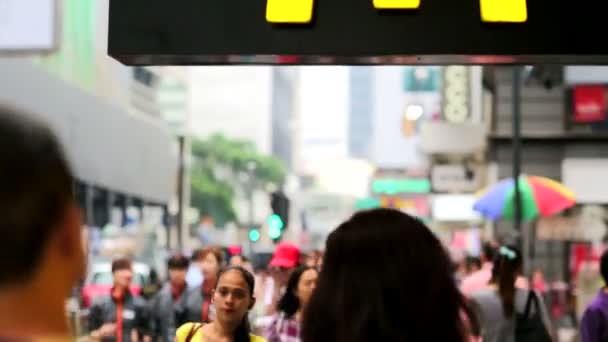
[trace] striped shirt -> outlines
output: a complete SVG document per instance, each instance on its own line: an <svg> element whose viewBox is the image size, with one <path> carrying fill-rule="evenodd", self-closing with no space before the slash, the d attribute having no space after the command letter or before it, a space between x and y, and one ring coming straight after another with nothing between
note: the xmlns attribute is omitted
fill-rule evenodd
<svg viewBox="0 0 608 342"><path fill-rule="evenodd" d="M291 317L286 317L285 313L281 312L274 315L272 321L265 331L265 336L269 342L301 342L301 324L295 317L295 315Z"/></svg>

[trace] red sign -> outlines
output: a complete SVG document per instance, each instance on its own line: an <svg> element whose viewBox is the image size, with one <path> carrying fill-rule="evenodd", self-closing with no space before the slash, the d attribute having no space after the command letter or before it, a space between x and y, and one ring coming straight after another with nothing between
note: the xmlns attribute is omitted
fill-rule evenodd
<svg viewBox="0 0 608 342"><path fill-rule="evenodd" d="M606 90L604 86L600 85L587 85L585 86L579 86L575 87L573 96L574 100L574 122L579 123L587 123L603 121L606 119Z"/></svg>

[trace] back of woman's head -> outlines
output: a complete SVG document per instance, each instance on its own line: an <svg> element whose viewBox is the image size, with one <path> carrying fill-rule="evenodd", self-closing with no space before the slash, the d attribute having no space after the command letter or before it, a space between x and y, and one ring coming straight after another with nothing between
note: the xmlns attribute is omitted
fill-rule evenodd
<svg viewBox="0 0 608 342"><path fill-rule="evenodd" d="M520 251L516 248L512 246L503 246L499 248L495 258L492 274L492 283L498 286L499 294L501 298L504 314L508 317L512 317L514 310L515 284L516 278L520 273L522 265L522 259Z"/></svg>
<svg viewBox="0 0 608 342"><path fill-rule="evenodd" d="M358 213L341 225L328 237L324 262L317 287L306 312L303 330L304 342L329 341L345 342L372 341L463 341L464 330L459 314L464 305L464 300L454 283L450 258L440 242L426 226L416 219L396 210L379 209Z"/></svg>
<svg viewBox="0 0 608 342"><path fill-rule="evenodd" d="M302 276L306 271L311 270L318 270L314 267L308 266L302 266L295 269L290 276L284 293L278 303L278 311L284 312L287 317L291 317L297 312L300 307L300 301L296 295L298 288L299 283Z"/></svg>

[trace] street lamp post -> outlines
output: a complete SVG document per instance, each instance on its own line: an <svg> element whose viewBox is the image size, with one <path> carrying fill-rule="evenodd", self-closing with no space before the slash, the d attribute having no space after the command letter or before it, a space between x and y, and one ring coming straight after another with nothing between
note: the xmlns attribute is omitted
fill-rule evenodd
<svg viewBox="0 0 608 342"><path fill-rule="evenodd" d="M254 204L253 195L255 188L255 174L257 167L256 161L249 161L247 164L247 180L245 183L245 187L248 203L248 229L252 229L254 222ZM253 242L249 238L249 252L252 253L253 251Z"/></svg>

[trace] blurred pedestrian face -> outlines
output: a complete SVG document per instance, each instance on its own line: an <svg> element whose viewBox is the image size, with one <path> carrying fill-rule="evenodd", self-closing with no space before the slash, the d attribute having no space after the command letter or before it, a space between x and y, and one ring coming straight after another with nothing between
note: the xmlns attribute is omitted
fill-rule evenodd
<svg viewBox="0 0 608 342"><path fill-rule="evenodd" d="M244 264L243 259L240 255L235 255L231 257L230 261L230 265L233 266L241 266Z"/></svg>
<svg viewBox="0 0 608 342"><path fill-rule="evenodd" d="M217 316L218 321L222 324L233 325L238 325L255 303L255 299L251 295L248 285L240 271L231 270L224 273L220 278L213 296L213 302L216 308Z"/></svg>
<svg viewBox="0 0 608 342"><path fill-rule="evenodd" d="M205 278L208 279L215 279L220 267L219 263L217 259L213 253L208 253L202 260L201 264L202 272Z"/></svg>
<svg viewBox="0 0 608 342"><path fill-rule="evenodd" d="M116 270L113 274L114 286L119 288L126 289L130 286L132 281L133 275L133 271L130 269L122 269L120 270Z"/></svg>
<svg viewBox="0 0 608 342"><path fill-rule="evenodd" d="M169 269L169 279L172 284L177 285L181 285L185 284L186 280L187 273L187 269L182 269L177 268L173 269Z"/></svg>
<svg viewBox="0 0 608 342"><path fill-rule="evenodd" d="M286 285L292 272L295 268L275 267L272 270L272 274L275 281L280 285Z"/></svg>
<svg viewBox="0 0 608 342"><path fill-rule="evenodd" d="M308 303L316 286L318 276L318 272L313 269L309 269L302 274L298 283L297 292L296 290L296 295L299 300L301 306L303 307L307 306Z"/></svg>

